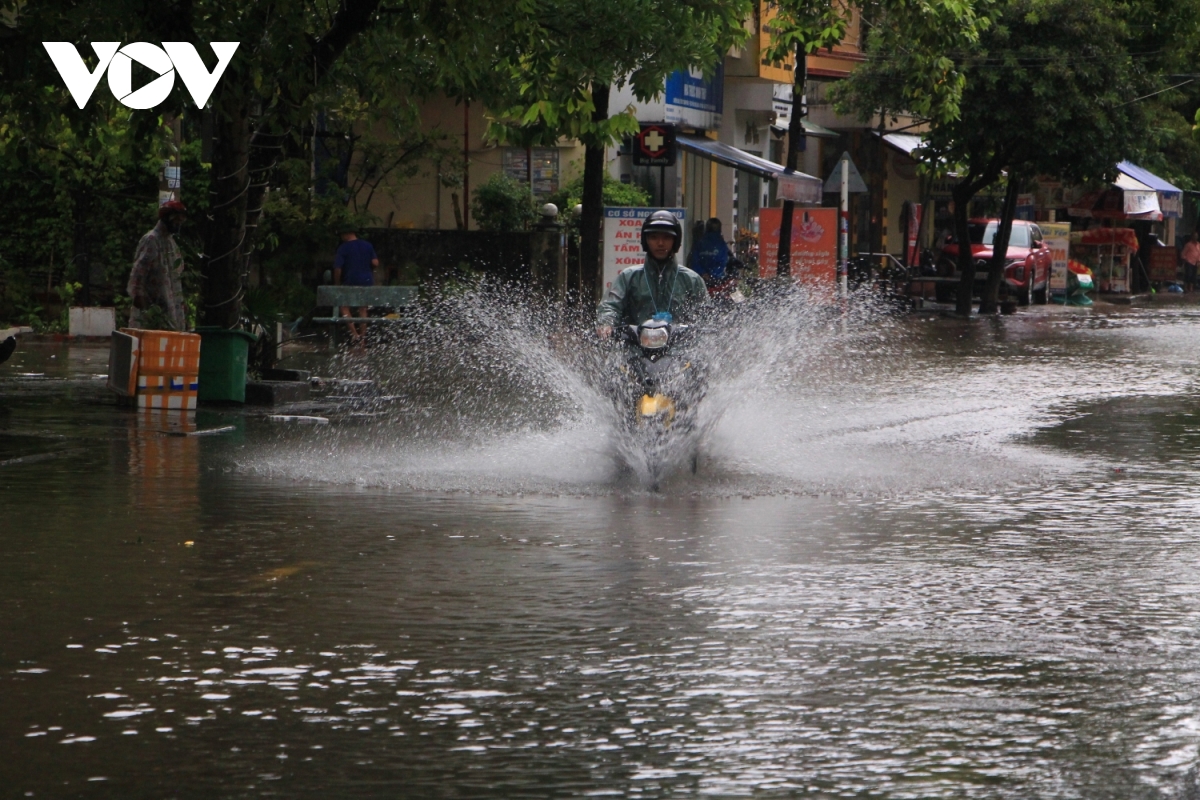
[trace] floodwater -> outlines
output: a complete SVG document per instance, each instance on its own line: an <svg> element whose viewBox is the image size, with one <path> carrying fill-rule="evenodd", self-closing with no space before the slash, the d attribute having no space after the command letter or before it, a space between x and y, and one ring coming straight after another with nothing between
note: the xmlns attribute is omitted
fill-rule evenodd
<svg viewBox="0 0 1200 800"><path fill-rule="evenodd" d="M1046 309L971 323L928 315L833 324L801 319L790 337L772 322L734 338L739 359L718 348L696 475L678 469L654 492L602 411L572 350L516 334L468 364L462 342L418 358L409 343L323 364L330 374L377 379L384 397L335 409L326 427L280 424L254 412L200 411L195 426L236 428L209 438L167 435L172 424L119 409L102 387L107 353L100 347L26 343L0 371L0 792L9 797L585 797L1195 798L1200 725L1200 403L1197 399L1200 308Z"/></svg>

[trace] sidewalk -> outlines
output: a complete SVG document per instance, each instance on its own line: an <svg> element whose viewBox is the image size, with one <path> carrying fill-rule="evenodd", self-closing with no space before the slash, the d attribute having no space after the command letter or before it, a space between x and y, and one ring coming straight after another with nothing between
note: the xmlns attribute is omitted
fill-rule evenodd
<svg viewBox="0 0 1200 800"><path fill-rule="evenodd" d="M1098 304L1145 306L1152 305L1200 305L1200 292L1184 293L1172 293L1164 291L1158 291L1153 293L1145 292L1134 294L1109 294L1093 295L1093 300Z"/></svg>

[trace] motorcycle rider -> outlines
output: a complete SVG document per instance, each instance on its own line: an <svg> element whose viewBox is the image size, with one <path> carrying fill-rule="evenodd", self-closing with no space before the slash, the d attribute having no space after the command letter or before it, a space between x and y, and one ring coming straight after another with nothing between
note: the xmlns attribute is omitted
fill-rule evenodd
<svg viewBox="0 0 1200 800"><path fill-rule="evenodd" d="M721 286L727 282L727 266L730 259L729 247L721 233L721 219L713 217L707 221L704 234L693 246L689 266L701 276L710 290Z"/></svg>
<svg viewBox="0 0 1200 800"><path fill-rule="evenodd" d="M643 266L627 268L620 273L596 309L596 334L602 339L610 338L615 324L637 325L661 314L668 314L671 320L688 323L700 308L708 304L708 293L703 280L696 272L677 263L676 256L682 243L682 227L679 221L669 210L656 210L643 221L641 233L642 246L647 255Z"/></svg>

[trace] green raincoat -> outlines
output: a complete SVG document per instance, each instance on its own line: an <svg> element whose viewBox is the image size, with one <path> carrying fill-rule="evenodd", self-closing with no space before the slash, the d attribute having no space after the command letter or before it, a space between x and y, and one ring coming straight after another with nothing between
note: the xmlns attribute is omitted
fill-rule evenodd
<svg viewBox="0 0 1200 800"><path fill-rule="evenodd" d="M674 255L661 263L647 255L644 266L625 269L618 276L597 308L596 325L601 326L616 326L622 324L639 324L651 318L658 312L669 311L676 322L692 322L698 308L708 304L708 293L702 278L689 268L676 265Z"/></svg>

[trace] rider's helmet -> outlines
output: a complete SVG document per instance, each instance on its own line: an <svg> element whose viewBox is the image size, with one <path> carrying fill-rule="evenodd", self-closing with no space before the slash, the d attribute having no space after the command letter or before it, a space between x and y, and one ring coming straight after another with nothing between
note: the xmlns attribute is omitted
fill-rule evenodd
<svg viewBox="0 0 1200 800"><path fill-rule="evenodd" d="M672 212L661 209L651 213L643 222L641 233L641 242L644 251L649 252L647 240L647 234L656 232L667 233L674 237L674 244L671 251L672 255L678 251L682 243L682 225Z"/></svg>

